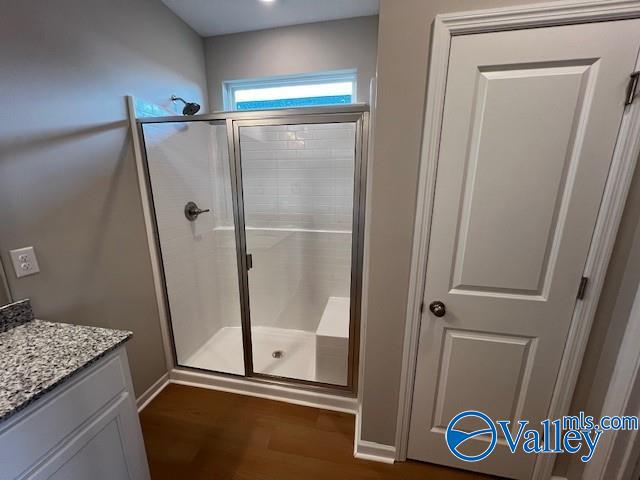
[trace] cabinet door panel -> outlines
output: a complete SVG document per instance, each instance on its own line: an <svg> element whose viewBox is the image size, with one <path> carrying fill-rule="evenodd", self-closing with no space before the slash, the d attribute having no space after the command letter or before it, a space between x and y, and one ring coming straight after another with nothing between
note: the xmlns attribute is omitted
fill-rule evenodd
<svg viewBox="0 0 640 480"><path fill-rule="evenodd" d="M128 392L124 392L105 409L94 417L90 422L50 455L42 464L24 478L31 480L144 480L149 479L144 456L140 456L138 451L135 447L139 440L132 417L135 413L132 400Z"/></svg>

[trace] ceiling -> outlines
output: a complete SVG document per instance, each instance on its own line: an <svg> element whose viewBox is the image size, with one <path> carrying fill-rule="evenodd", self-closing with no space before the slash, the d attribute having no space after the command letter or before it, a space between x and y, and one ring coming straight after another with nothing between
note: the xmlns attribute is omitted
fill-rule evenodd
<svg viewBox="0 0 640 480"><path fill-rule="evenodd" d="M203 37L239 32L258 30L276 27L371 15L377 15L379 0L274 0L267 2L260 0L162 0L169 8Z"/></svg>

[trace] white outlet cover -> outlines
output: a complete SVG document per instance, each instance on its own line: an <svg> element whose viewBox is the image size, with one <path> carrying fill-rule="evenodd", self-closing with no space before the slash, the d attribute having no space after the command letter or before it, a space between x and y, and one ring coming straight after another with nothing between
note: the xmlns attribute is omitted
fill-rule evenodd
<svg viewBox="0 0 640 480"><path fill-rule="evenodd" d="M35 252L34 247L30 246L9 251L16 276L19 278L38 273L40 272Z"/></svg>

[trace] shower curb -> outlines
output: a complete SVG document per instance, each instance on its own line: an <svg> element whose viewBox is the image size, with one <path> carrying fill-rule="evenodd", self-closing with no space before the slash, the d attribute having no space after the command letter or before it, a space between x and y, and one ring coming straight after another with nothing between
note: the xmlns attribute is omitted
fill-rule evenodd
<svg viewBox="0 0 640 480"><path fill-rule="evenodd" d="M299 405L353 414L357 414L357 401L354 397L335 395L292 387L238 378L234 378L208 373L202 373L184 369L176 368L169 373L169 383L198 387L274 400Z"/></svg>

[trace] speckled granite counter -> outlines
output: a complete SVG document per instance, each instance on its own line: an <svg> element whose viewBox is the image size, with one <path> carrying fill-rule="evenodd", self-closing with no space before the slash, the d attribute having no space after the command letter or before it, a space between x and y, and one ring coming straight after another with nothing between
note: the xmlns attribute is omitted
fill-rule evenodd
<svg viewBox="0 0 640 480"><path fill-rule="evenodd" d="M5 318L11 318L11 326L0 334L0 423L65 381L126 341L132 336L132 332L51 322L34 319L27 300L12 305L21 313L17 322L15 314L8 315L6 309L0 309L0 328Z"/></svg>

